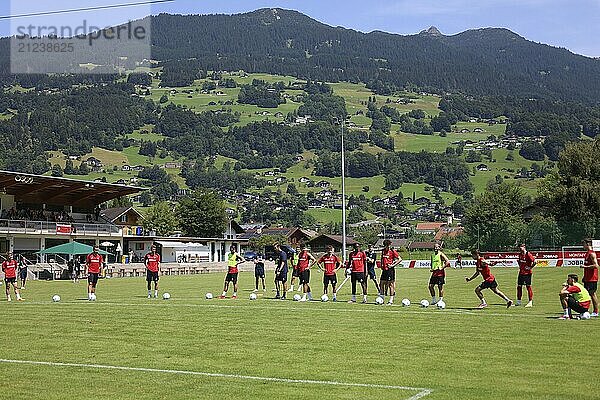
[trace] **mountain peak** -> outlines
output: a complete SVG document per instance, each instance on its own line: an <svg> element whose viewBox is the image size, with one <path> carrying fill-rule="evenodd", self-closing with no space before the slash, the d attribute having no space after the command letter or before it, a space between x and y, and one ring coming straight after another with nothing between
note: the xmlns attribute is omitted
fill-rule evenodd
<svg viewBox="0 0 600 400"><path fill-rule="evenodd" d="M436 26L432 26L427 29L422 31L419 33L420 35L439 36L443 36L443 35Z"/></svg>

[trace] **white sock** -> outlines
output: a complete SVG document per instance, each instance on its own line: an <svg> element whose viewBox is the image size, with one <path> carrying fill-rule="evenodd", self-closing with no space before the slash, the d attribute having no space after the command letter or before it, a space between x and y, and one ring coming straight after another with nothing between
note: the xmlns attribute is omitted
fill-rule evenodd
<svg viewBox="0 0 600 400"><path fill-rule="evenodd" d="M9 301L11 301L11 297L9 294L7 297L8 302Z"/></svg>
<svg viewBox="0 0 600 400"><path fill-rule="evenodd" d="M366 303L367 299L367 295L363 295L363 301L365 301Z"/></svg>
<svg viewBox="0 0 600 400"><path fill-rule="evenodd" d="M433 296L431 302L432 304L436 303L436 298L437 297Z"/></svg>
<svg viewBox="0 0 600 400"><path fill-rule="evenodd" d="M158 290L155 290L154 292L154 296L157 297L158 295Z"/></svg>
<svg viewBox="0 0 600 400"><path fill-rule="evenodd" d="M292 291L294 290L294 285L291 285L289 290Z"/></svg>
<svg viewBox="0 0 600 400"><path fill-rule="evenodd" d="M226 291L223 291L222 296L225 297L227 293Z"/></svg>
<svg viewBox="0 0 600 400"><path fill-rule="evenodd" d="M570 314L570 312L569 308L567 308L564 310L564 314L565 316L569 316Z"/></svg>
<svg viewBox="0 0 600 400"><path fill-rule="evenodd" d="M336 299L336 293L333 294L333 299Z"/></svg>
<svg viewBox="0 0 600 400"><path fill-rule="evenodd" d="M17 292L16 297L16 299L19 300L21 299L20 293L19 295Z"/></svg>
<svg viewBox="0 0 600 400"><path fill-rule="evenodd" d="M352 301L356 301L356 295L352 295Z"/></svg>
<svg viewBox="0 0 600 400"><path fill-rule="evenodd" d="M307 295L309 300L312 300L312 296L311 292L308 292Z"/></svg>
<svg viewBox="0 0 600 400"><path fill-rule="evenodd" d="M151 296L151 290L148 290L148 296Z"/></svg>
<svg viewBox="0 0 600 400"><path fill-rule="evenodd" d="M394 298L393 294L391 297L390 295L389 303L393 303Z"/></svg>
<svg viewBox="0 0 600 400"><path fill-rule="evenodd" d="M237 296L237 292L233 292L233 296L236 297Z"/></svg>
<svg viewBox="0 0 600 400"><path fill-rule="evenodd" d="M487 304L485 300L485 299L482 298L481 300L481 304Z"/></svg>
<svg viewBox="0 0 600 400"><path fill-rule="evenodd" d="M443 297L440 297L439 300L440 302L443 301Z"/></svg>

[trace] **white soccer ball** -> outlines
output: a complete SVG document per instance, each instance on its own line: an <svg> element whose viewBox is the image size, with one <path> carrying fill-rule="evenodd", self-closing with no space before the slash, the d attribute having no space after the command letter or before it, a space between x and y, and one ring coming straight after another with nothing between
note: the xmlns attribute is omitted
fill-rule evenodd
<svg viewBox="0 0 600 400"><path fill-rule="evenodd" d="M422 300L421 300L420 304L422 308L426 308L430 305L428 300L424 299Z"/></svg>
<svg viewBox="0 0 600 400"><path fill-rule="evenodd" d="M411 304L410 300L406 298L402 300L402 303L401 301L403 307L409 307Z"/></svg>
<svg viewBox="0 0 600 400"><path fill-rule="evenodd" d="M296 294L293 296L293 300L296 301L300 301L302 297L298 294Z"/></svg>
<svg viewBox="0 0 600 400"><path fill-rule="evenodd" d="M162 297L164 301L165 300L169 300L171 297L171 295L167 292L165 292Z"/></svg>
<svg viewBox="0 0 600 400"><path fill-rule="evenodd" d="M257 299L257 295L255 293L251 293L249 297L250 300L255 300Z"/></svg>
<svg viewBox="0 0 600 400"><path fill-rule="evenodd" d="M380 296L378 296L377 298L376 296L375 303L378 305L382 305L384 303L384 299Z"/></svg>
<svg viewBox="0 0 600 400"><path fill-rule="evenodd" d="M52 301L55 302L60 302L61 299L59 295L55 295L52 297Z"/></svg>
<svg viewBox="0 0 600 400"><path fill-rule="evenodd" d="M588 312L583 312L585 313L581 314L581 319L586 320L590 319L591 317L590 313Z"/></svg>
<svg viewBox="0 0 600 400"><path fill-rule="evenodd" d="M321 301L324 302L328 302L329 300L329 298L327 294L323 294L321 297Z"/></svg>
<svg viewBox="0 0 600 400"><path fill-rule="evenodd" d="M90 293L89 300L90 301L96 301L96 299L97 299L95 294L93 292L91 295Z"/></svg>
<svg viewBox="0 0 600 400"><path fill-rule="evenodd" d="M206 293L205 298L208 300L213 299L213 294L211 293Z"/></svg>
<svg viewBox="0 0 600 400"><path fill-rule="evenodd" d="M440 300L441 301L438 301L436 305L438 308L438 309L442 310L446 308L446 305L444 301Z"/></svg>

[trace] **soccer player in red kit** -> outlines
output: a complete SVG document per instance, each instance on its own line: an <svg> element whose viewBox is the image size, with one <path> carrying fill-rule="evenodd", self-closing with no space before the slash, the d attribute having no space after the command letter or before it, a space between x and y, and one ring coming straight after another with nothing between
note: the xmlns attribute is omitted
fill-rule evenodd
<svg viewBox="0 0 600 400"><path fill-rule="evenodd" d="M390 248L391 244L391 240L387 239L384 242L384 248L382 249L381 264L382 273L380 279L380 289L381 293L379 295L383 300L389 289L390 296L388 304L392 306L395 294L395 268L402 260L399 255L394 249Z"/></svg>
<svg viewBox="0 0 600 400"><path fill-rule="evenodd" d="M93 248L93 252L88 255L86 259L86 266L88 270L88 300L91 300L91 295L96 293L96 287L101 269L104 261L102 256L99 252L99 248L97 244Z"/></svg>
<svg viewBox="0 0 600 400"><path fill-rule="evenodd" d="M533 307L532 273L532 270L536 262L535 258L531 253L527 251L525 244L520 244L519 249L520 252L518 261L519 267L519 272L517 286L517 298L516 305L520 307L522 296L522 286L525 285L527 289L529 302L524 307Z"/></svg>
<svg viewBox="0 0 600 400"><path fill-rule="evenodd" d="M476 260L476 272L470 277L465 277L466 281L468 282L481 275L484 280L475 290L475 292L481 302L478 308L483 308L487 307L487 304L482 293L482 290L487 289L491 289L493 292L506 301L507 309L514 303L505 294L498 289L498 285L493 274L491 272L489 266L497 263L485 260L478 250L471 250L472 257Z"/></svg>
<svg viewBox="0 0 600 400"><path fill-rule="evenodd" d="M366 269L367 258L365 252L362 251L359 243L355 243L353 251L349 255L348 265L351 270L352 297L349 303L356 303L356 291L357 281L361 284L363 295L362 303L367 303L367 282L365 273Z"/></svg>
<svg viewBox="0 0 600 400"><path fill-rule="evenodd" d="M152 291L151 290L151 283L154 282L154 298L158 298L158 293L159 287L158 283L159 279L159 266L161 259L160 255L156 251L156 246L152 244L150 253L145 255L144 262L146 266L147 270L147 277L146 275L148 294L147 298L151 298Z"/></svg>
<svg viewBox="0 0 600 400"><path fill-rule="evenodd" d="M17 271L18 263L14 258L12 252L9 252L6 261L2 262L1 266L2 270L5 275L5 289L8 302L12 301L10 294L10 285L12 285L17 301L22 301L19 290L17 286L17 279L16 275Z"/></svg>
<svg viewBox="0 0 600 400"><path fill-rule="evenodd" d="M308 300L312 300L312 295L310 285L310 267L316 262L316 258L309 252L308 248L305 244L301 250L298 254L298 261L296 267L299 277L303 292L303 295L300 301L304 302Z"/></svg>
<svg viewBox="0 0 600 400"><path fill-rule="evenodd" d="M590 295L593 307L592 317L598 317L598 301L596 291L597 291L598 277L598 269L599 267L597 257L595 252L592 248L592 239L585 239L583 243L586 253L584 263L582 267L584 270L583 285Z"/></svg>
<svg viewBox="0 0 600 400"><path fill-rule="evenodd" d="M332 246L327 246L327 253L322 256L317 262L317 266L323 265L324 276L323 281L324 287L323 294L327 294L329 284L331 284L333 292L333 301L337 301L336 296L336 292L337 278L336 274L337 270L341 267L341 262L339 258L334 254L334 250Z"/></svg>

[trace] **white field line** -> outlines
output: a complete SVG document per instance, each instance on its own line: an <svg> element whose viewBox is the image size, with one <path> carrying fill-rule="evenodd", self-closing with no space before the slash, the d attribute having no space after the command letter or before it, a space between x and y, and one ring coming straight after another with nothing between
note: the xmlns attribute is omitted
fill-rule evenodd
<svg viewBox="0 0 600 400"><path fill-rule="evenodd" d="M433 307L429 310L422 309L414 310L415 306L412 310L398 305L386 306L378 306L371 304L366 306L357 304L349 308L325 307L295 306L268 308L270 310L293 311L306 311L317 312L321 311L347 313L401 314L407 314L424 315L428 313L464 315L483 317L489 316L496 317L526 318L539 317L552 317L552 314L537 314L528 312L521 314L516 314L508 312L490 312L490 309L484 310L478 310L474 308L471 310L446 308L445 310L438 310ZM162 300L143 303L122 303L107 301L88 302L83 300L79 301L62 301L56 305L116 306L135 307L190 307L234 309L238 308L264 310L267 306L249 305L242 300L239 304L209 304L187 303L180 302L177 300L171 299L167 301ZM31 301L17 304L20 306L33 305L50 305L55 303L39 301ZM273 303L284 304L279 300L264 299ZM228 300L213 300L216 302L226 303ZM555 314L556 317L563 314L558 311ZM192 299L181 299L184 300L194 300ZM321 303L315 301L312 303Z"/></svg>
<svg viewBox="0 0 600 400"><path fill-rule="evenodd" d="M419 392L406 400L418 400L432 393L433 389L402 386L361 383L356 383L332 381L327 381L300 379L293 379L273 377L266 377L217 373L195 371L160 369L92 364L76 363L51 362L23 360L0 359L0 363L34 365L58 367L68 367L111 370L131 371L142 372L187 375L242 380L248 380L294 384L323 385L366 388L411 391Z"/></svg>

